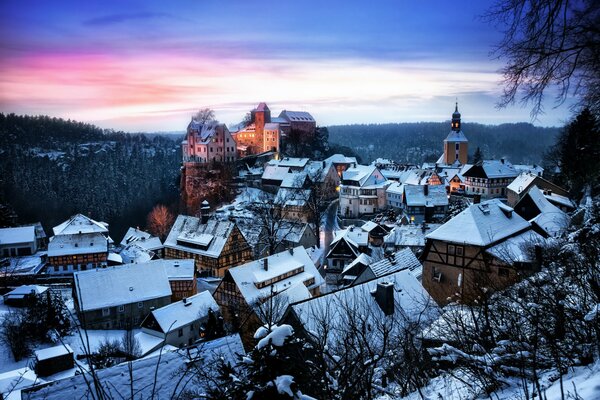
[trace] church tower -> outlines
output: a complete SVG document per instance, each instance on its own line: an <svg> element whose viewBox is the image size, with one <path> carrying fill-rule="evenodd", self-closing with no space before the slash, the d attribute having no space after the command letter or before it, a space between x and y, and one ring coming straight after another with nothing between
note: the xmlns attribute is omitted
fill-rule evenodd
<svg viewBox="0 0 600 400"><path fill-rule="evenodd" d="M456 103L456 107L452 117L451 130L444 142L444 164L451 165L458 161L461 165L467 164L468 150L468 140L461 130L461 115L458 109L458 103Z"/></svg>

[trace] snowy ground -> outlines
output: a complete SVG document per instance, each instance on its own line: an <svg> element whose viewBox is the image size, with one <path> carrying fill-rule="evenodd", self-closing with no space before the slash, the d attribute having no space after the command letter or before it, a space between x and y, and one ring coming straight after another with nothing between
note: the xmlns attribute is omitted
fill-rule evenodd
<svg viewBox="0 0 600 400"><path fill-rule="evenodd" d="M239 193L231 204L223 206L215 210L216 216L242 218L252 218L253 216L251 212L246 209L247 205L253 202L259 201L267 196L273 196L257 188L246 187L241 189L241 192Z"/></svg>

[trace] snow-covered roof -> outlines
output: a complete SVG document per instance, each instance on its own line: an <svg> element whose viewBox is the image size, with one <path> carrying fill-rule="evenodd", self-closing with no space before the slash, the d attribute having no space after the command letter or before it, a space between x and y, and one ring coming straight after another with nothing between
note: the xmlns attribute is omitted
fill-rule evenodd
<svg viewBox="0 0 600 400"><path fill-rule="evenodd" d="M247 303L251 304L263 298L266 298L273 294L273 291L277 293L284 291L299 283L303 283L314 277L315 283L308 286L311 289L322 285L324 281L304 247L299 246L289 251L285 251L229 269L227 273L230 274ZM296 270L298 272L293 275L285 277L286 274ZM264 270L265 260L267 260L268 269Z"/></svg>
<svg viewBox="0 0 600 400"><path fill-rule="evenodd" d="M52 237L48 245L48 256L50 257L54 256L71 255L97 253L108 253L108 240L101 232L95 232L93 233L71 234L62 234Z"/></svg>
<svg viewBox="0 0 600 400"><path fill-rule="evenodd" d="M168 278L164 267L160 264L127 264L122 266L77 272L74 273L75 287L79 306L82 311L94 310L139 302L168 296L172 294Z"/></svg>
<svg viewBox="0 0 600 400"><path fill-rule="evenodd" d="M70 235L82 233L108 233L108 225L102 222L98 222L82 214L76 214L68 220L53 228L54 235Z"/></svg>
<svg viewBox="0 0 600 400"><path fill-rule="evenodd" d="M307 173L303 171L298 172L291 172L286 174L283 179L280 187L285 188L300 188L304 186L304 183L307 177Z"/></svg>
<svg viewBox="0 0 600 400"><path fill-rule="evenodd" d="M140 263L139 265L154 266L162 266L166 272L167 276L170 281L179 280L189 280L194 278L195 265L193 259L159 259L157 260L152 260L144 263Z"/></svg>
<svg viewBox="0 0 600 400"><path fill-rule="evenodd" d="M134 242L121 250L120 255L124 263L142 263L150 261L156 255L153 251L145 249L139 246Z"/></svg>
<svg viewBox="0 0 600 400"><path fill-rule="evenodd" d="M13 244L26 243L30 243L35 242L35 226L23 226L25 227L1 228L0 231L0 246Z"/></svg>
<svg viewBox="0 0 600 400"><path fill-rule="evenodd" d="M306 331L318 337L328 334L327 341L337 341L336 332L345 330L349 322L347 318L353 318L361 314L365 319L366 324L370 318L381 320L385 315L372 294L377 289L377 284L386 282L394 284L394 316L398 321L398 329L403 321L415 321L419 318L423 320L437 318L438 312L436 304L408 268L407 269L360 284L336 291L291 305L292 310ZM323 332L320 323L324 318L328 323L329 332ZM426 304L433 305L424 312ZM373 331L373 340L377 340L375 331Z"/></svg>
<svg viewBox="0 0 600 400"><path fill-rule="evenodd" d="M310 113L303 111L292 111L284 110L280 113L279 118L284 118L289 121L292 122L315 122L315 120Z"/></svg>
<svg viewBox="0 0 600 400"><path fill-rule="evenodd" d="M327 163L342 164L353 164L351 163L357 164L357 161L355 157L349 157L345 156L342 154L335 154L325 159L326 164Z"/></svg>
<svg viewBox="0 0 600 400"><path fill-rule="evenodd" d="M507 186L507 190L510 190L518 194L520 194L528 189L529 187L534 181L537 177L537 175L532 174L528 172L522 172Z"/></svg>
<svg viewBox="0 0 600 400"><path fill-rule="evenodd" d="M282 167L304 168L310 160L309 158L300 158L286 157L279 160L270 160L267 165L274 165Z"/></svg>
<svg viewBox="0 0 600 400"><path fill-rule="evenodd" d="M193 119L188 126L188 134L195 134L196 138L195 142L198 144L208 144L212 140L216 133L228 131L226 126L216 121L199 122Z"/></svg>
<svg viewBox="0 0 600 400"><path fill-rule="evenodd" d="M235 223L227 220L218 220L214 218L209 219L206 224L202 224L200 218L189 216L179 215L174 223L168 236L164 244L165 247L186 251L214 258L219 258L224 246L235 227Z"/></svg>
<svg viewBox="0 0 600 400"><path fill-rule="evenodd" d="M276 237L280 240L285 240L294 243L298 243L301 239L307 229L312 230L313 226L311 224L291 221L283 221L280 225L276 232Z"/></svg>
<svg viewBox="0 0 600 400"><path fill-rule="evenodd" d="M537 186L534 186L529 190L528 195L540 211L540 213L529 222L534 223L546 232L548 235L553 237L557 236L563 232L568 228L570 221L569 216L560 209L550 202L547 198Z"/></svg>
<svg viewBox="0 0 600 400"><path fill-rule="evenodd" d="M493 199L479 204L473 204L431 233L427 235L427 239L433 239L462 244L468 244L478 246L486 246L500 241L509 236L526 229L530 228L530 223L514 212L512 208L508 207L497 199Z"/></svg>
<svg viewBox="0 0 600 400"><path fill-rule="evenodd" d="M462 131L455 131L451 130L444 141L445 142L468 142L468 140Z"/></svg>
<svg viewBox="0 0 600 400"><path fill-rule="evenodd" d="M61 344L61 345L45 348L40 350L36 350L34 353L37 360L40 361L54 358L70 354L74 354L72 348L67 344Z"/></svg>
<svg viewBox="0 0 600 400"><path fill-rule="evenodd" d="M360 228L352 226L347 227L347 228L340 230L334 232L334 237L329 248L333 248L335 243L343 239L353 246L355 247L364 246L368 246L368 233Z"/></svg>
<svg viewBox="0 0 600 400"><path fill-rule="evenodd" d="M304 206L307 202L310 197L311 193L311 189L299 189L279 188L279 189L274 200L274 204L286 206Z"/></svg>
<svg viewBox="0 0 600 400"><path fill-rule="evenodd" d="M100 398L108 393L117 398L128 398L132 390L136 394L136 398L144 399L151 398L154 392L154 398L160 399L181 398L187 390L200 393L205 393L217 379L218 370L213 367L220 358L234 366L238 361L238 355L245 354L239 334L235 334L203 343L186 350L167 352L162 352L160 359L156 357L148 357L106 368L97 370L96 372L101 389L96 389L94 385L88 385L90 376L86 373L55 381L49 385L27 390L23 398L34 400L60 400L76 398ZM211 376L200 380L193 379L193 373L199 369ZM130 367L135 379L130 380ZM158 369L159 373L155 383L155 373Z"/></svg>
<svg viewBox="0 0 600 400"><path fill-rule="evenodd" d="M445 186L443 185L405 185L404 188L405 201L408 206L448 206L448 199ZM426 196L425 191L427 187L428 194Z"/></svg>
<svg viewBox="0 0 600 400"><path fill-rule="evenodd" d="M136 228L130 227L120 243L121 246L127 246L135 243L138 246L146 250L154 251L159 249L163 247L160 238L156 237L149 233Z"/></svg>
<svg viewBox="0 0 600 400"><path fill-rule="evenodd" d="M399 182L392 182L386 189L386 193L397 194L403 195L404 191L404 184L403 184Z"/></svg>
<svg viewBox="0 0 600 400"><path fill-rule="evenodd" d="M344 171L342 175L342 179L347 186L349 184L357 186L364 187L371 185L377 185L386 182L386 179L376 167L371 165L367 166L358 164L351 167Z"/></svg>
<svg viewBox="0 0 600 400"><path fill-rule="evenodd" d="M485 160L480 164L476 164L464 172L462 176L470 177L494 179L499 178L512 178L517 177L519 173L508 161L502 160Z"/></svg>
<svg viewBox="0 0 600 400"><path fill-rule="evenodd" d="M362 265L367 266L374 262L373 261L369 256L364 253L360 253L356 258L343 269L342 274L343 275L344 275L349 271L353 269L356 265Z"/></svg>
<svg viewBox="0 0 600 400"><path fill-rule="evenodd" d="M546 191L545 193L544 191L544 197L550 201L552 203L556 205L563 206L574 209L577 208L576 204L569 198L565 196L560 195L554 192L550 193Z"/></svg>
<svg viewBox="0 0 600 400"><path fill-rule="evenodd" d="M45 286L35 285L22 285L5 294L4 293L4 297L22 297L33 294L38 295L46 292L49 288Z"/></svg>
<svg viewBox="0 0 600 400"><path fill-rule="evenodd" d="M4 274L17 275L34 275L41 271L41 270L46 264L45 260L47 253L45 252L38 252L33 255L18 257L12 257L8 259L10 264L4 268L0 268L0 275Z"/></svg>
<svg viewBox="0 0 600 400"><path fill-rule="evenodd" d="M535 164L531 165L515 164L513 164L514 168L521 173L522 172L526 172L534 174L539 176L543 176L542 175L544 171L544 168L540 166Z"/></svg>
<svg viewBox="0 0 600 400"><path fill-rule="evenodd" d="M405 171L399 178L399 182L409 185L423 185L427 184L429 179L435 174L435 171L423 169L412 169Z"/></svg>
<svg viewBox="0 0 600 400"><path fill-rule="evenodd" d="M426 235L441 226L440 224L428 224L424 226L422 225L409 224L407 225L396 225L384 239L385 243L392 244L397 247L401 247L405 246L410 247L425 247L425 239Z"/></svg>
<svg viewBox="0 0 600 400"><path fill-rule="evenodd" d="M274 131L279 130L279 123L276 123L272 122L270 123L265 123L264 128L264 130L270 130Z"/></svg>
<svg viewBox="0 0 600 400"><path fill-rule="evenodd" d="M368 266L376 277L380 277L395 272L407 269L414 273L417 278L421 275L422 265L411 250L407 248L405 248L396 252L389 257L386 257Z"/></svg>
<svg viewBox="0 0 600 400"><path fill-rule="evenodd" d="M511 237L504 241L486 250L488 253L509 264L512 264L516 262L531 262L533 255L531 251L531 245L540 244L545 241L544 237L532 230L528 230L518 235Z"/></svg>
<svg viewBox="0 0 600 400"><path fill-rule="evenodd" d="M123 263L123 259L120 254L109 252L107 258L107 260L114 263L121 264Z"/></svg>
<svg viewBox="0 0 600 400"><path fill-rule="evenodd" d="M284 167L277 165L266 165L263 173L261 177L264 180L268 180L283 181L289 175L289 167Z"/></svg>
<svg viewBox="0 0 600 400"><path fill-rule="evenodd" d="M152 314L158 323L163 333L181 328L207 316L209 308L214 312L218 312L219 308L212 295L208 291L204 291L183 300L181 300L152 311Z"/></svg>

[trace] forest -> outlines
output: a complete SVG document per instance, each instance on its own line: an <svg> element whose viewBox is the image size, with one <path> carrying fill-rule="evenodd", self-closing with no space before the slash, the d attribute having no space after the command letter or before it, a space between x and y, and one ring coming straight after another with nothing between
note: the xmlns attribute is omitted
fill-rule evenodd
<svg viewBox="0 0 600 400"><path fill-rule="evenodd" d="M47 232L73 214L82 213L96 220L108 222L113 239L118 242L129 226L144 226L147 215L155 204L177 205L179 192L179 172L181 153L179 142L182 136L154 136L150 138L142 134L129 134L101 129L92 125L43 116L22 116L0 114L0 204L8 204L18 216L17 223L41 222Z"/></svg>
<svg viewBox="0 0 600 400"><path fill-rule="evenodd" d="M441 123L431 122L374 124L337 125L328 127L330 144L342 143L351 148L361 156L362 163L368 163L380 157L390 159L400 163L409 163L436 162L443 150L443 141L450 130L450 121ZM476 123L463 123L462 129L469 141L469 154L473 155L478 146L481 150L485 159L507 159L514 163L542 164L544 152L555 143L560 128L553 128L536 127L529 123L510 123L498 125L487 125Z"/></svg>

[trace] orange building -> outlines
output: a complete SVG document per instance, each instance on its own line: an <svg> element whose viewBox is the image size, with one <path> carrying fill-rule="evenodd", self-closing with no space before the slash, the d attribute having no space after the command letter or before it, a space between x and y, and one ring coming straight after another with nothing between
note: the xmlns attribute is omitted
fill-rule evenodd
<svg viewBox="0 0 600 400"><path fill-rule="evenodd" d="M457 162L463 165L467 163L468 153L468 140L461 129L461 115L458 110L458 106L456 102L455 112L452 115L451 131L444 141L444 145L443 164L450 165L454 164Z"/></svg>

